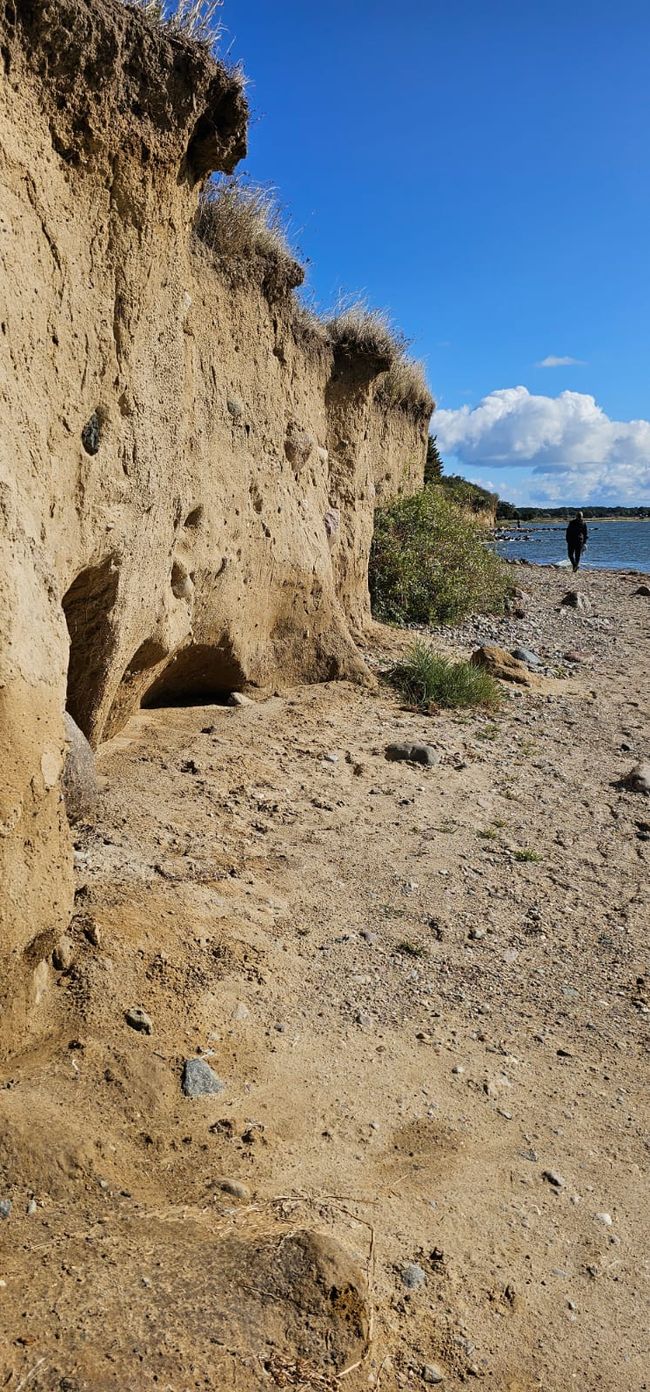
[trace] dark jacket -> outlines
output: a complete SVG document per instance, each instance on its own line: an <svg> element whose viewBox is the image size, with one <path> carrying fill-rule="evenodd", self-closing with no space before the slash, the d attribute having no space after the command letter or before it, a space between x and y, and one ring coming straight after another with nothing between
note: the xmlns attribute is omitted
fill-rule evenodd
<svg viewBox="0 0 650 1392"><path fill-rule="evenodd" d="M567 545L572 548L585 546L588 538L588 530L585 522L575 518L569 522L566 531L566 537Z"/></svg>

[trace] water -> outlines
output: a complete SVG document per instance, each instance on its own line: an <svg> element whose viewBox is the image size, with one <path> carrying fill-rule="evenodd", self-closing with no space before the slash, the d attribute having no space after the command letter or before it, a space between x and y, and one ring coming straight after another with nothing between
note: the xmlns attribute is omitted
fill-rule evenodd
<svg viewBox="0 0 650 1392"><path fill-rule="evenodd" d="M581 561L581 568L636 570L650 573L650 520L634 521L619 520L599 522L587 520L589 540ZM521 529L507 530L506 539L497 541L497 552L509 560L520 557L542 564L568 563L565 536L566 524L552 523L530 526L522 523Z"/></svg>

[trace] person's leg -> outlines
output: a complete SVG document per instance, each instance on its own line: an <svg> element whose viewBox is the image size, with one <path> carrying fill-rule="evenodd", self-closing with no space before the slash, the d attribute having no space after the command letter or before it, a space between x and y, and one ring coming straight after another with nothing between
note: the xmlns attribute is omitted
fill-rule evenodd
<svg viewBox="0 0 650 1392"><path fill-rule="evenodd" d="M577 572L578 568L579 568L582 550L582 545L577 545L574 550L574 572Z"/></svg>

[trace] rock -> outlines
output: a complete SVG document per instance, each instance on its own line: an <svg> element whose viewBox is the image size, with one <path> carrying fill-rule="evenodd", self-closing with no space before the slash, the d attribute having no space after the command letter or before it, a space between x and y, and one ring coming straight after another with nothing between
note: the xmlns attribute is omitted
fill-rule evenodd
<svg viewBox="0 0 650 1392"><path fill-rule="evenodd" d="M564 653L564 660L573 664L581 664L585 659L587 654L574 650Z"/></svg>
<svg viewBox="0 0 650 1392"><path fill-rule="evenodd" d="M587 596L577 590L572 590L567 592L561 601L562 606L573 608L580 612L587 614L591 613L592 609L591 603Z"/></svg>
<svg viewBox="0 0 650 1392"><path fill-rule="evenodd" d="M595 1215L595 1220L605 1226L610 1227L612 1226L613 1222L612 1218L610 1214L606 1212L602 1212Z"/></svg>
<svg viewBox="0 0 650 1392"><path fill-rule="evenodd" d="M363 1029L367 1029L371 1028L373 1023L372 1016L367 1012L360 1010L355 1013L355 1022Z"/></svg>
<svg viewBox="0 0 650 1392"><path fill-rule="evenodd" d="M644 760L632 768L629 773L620 780L620 785L630 791L636 792L650 796L650 761Z"/></svg>
<svg viewBox="0 0 650 1392"><path fill-rule="evenodd" d="M235 691L230 694L227 701L228 706L240 708L249 707L255 704L252 700L243 693Z"/></svg>
<svg viewBox="0 0 650 1392"><path fill-rule="evenodd" d="M63 936L59 940L53 950L52 957L53 966L58 971L66 971L70 969L74 961L75 953L75 945L71 938L67 936Z"/></svg>
<svg viewBox="0 0 650 1392"><path fill-rule="evenodd" d="M62 779L62 788L67 818L72 823L89 820L96 814L99 798L99 790L96 773L94 753L88 741L68 712L64 712L64 719L67 749Z"/></svg>
<svg viewBox="0 0 650 1392"><path fill-rule="evenodd" d="M93 946L99 948L101 945L101 936L99 927L93 919L89 919L84 925L84 935L89 943Z"/></svg>
<svg viewBox="0 0 650 1392"><path fill-rule="evenodd" d="M565 1184L565 1180L556 1172L551 1170L544 1170L542 1176L542 1178L552 1186L557 1189L563 1188Z"/></svg>
<svg viewBox="0 0 650 1392"><path fill-rule="evenodd" d="M218 1078L209 1065L199 1058L193 1058L185 1061L182 1076L182 1090L185 1096L192 1099L196 1099L205 1096L221 1094L225 1089L225 1084Z"/></svg>
<svg viewBox="0 0 650 1392"><path fill-rule="evenodd" d="M236 1006L232 1013L231 1019L235 1022L239 1023L247 1021L250 1017L250 1012L247 1006L243 1002L239 1002Z"/></svg>
<svg viewBox="0 0 650 1392"><path fill-rule="evenodd" d="M10 1217L12 1210L12 1201L8 1199L0 1199L0 1219L7 1219Z"/></svg>
<svg viewBox="0 0 650 1392"><path fill-rule="evenodd" d="M81 434L82 443L85 451L91 456L95 455L99 452L101 433L101 423L97 411L94 411L83 428Z"/></svg>
<svg viewBox="0 0 650 1392"><path fill-rule="evenodd" d="M368 930L361 930L360 937L369 945L375 945L379 940L379 935L375 932Z"/></svg>
<svg viewBox="0 0 650 1392"><path fill-rule="evenodd" d="M326 533L330 542L334 541L340 530L341 514L339 509L332 507L326 511L324 518L324 524Z"/></svg>
<svg viewBox="0 0 650 1392"><path fill-rule="evenodd" d="M440 762L440 756L432 746L422 744L394 743L387 746L385 752L385 758L389 761L405 761L417 763L426 766L432 766Z"/></svg>
<svg viewBox="0 0 650 1392"><path fill-rule="evenodd" d="M479 648L472 655L470 661L473 666L484 668L496 679L512 682L527 686L534 686L536 679L524 663L516 659L511 653L497 646L487 645Z"/></svg>
<svg viewBox="0 0 650 1392"><path fill-rule="evenodd" d="M422 1378L425 1383L432 1385L438 1385L444 1382L446 1376L438 1364L425 1364L422 1370Z"/></svg>
<svg viewBox="0 0 650 1392"><path fill-rule="evenodd" d="M540 665L540 659L533 651L523 648L519 648L512 651L511 656L517 660L531 666L536 667Z"/></svg>
<svg viewBox="0 0 650 1392"><path fill-rule="evenodd" d="M237 1181L228 1179L222 1179L217 1182L217 1187L224 1193L241 1200L250 1200L251 1196L251 1192L246 1185Z"/></svg>
<svg viewBox="0 0 650 1392"><path fill-rule="evenodd" d="M236 398L229 398L227 401L227 408L230 415L234 421L239 421L243 414L243 407L241 402Z"/></svg>
<svg viewBox="0 0 650 1392"><path fill-rule="evenodd" d="M404 1286L409 1290L414 1290L423 1286L426 1281L426 1276L424 1271L418 1264L412 1263L404 1267L401 1272L401 1278Z"/></svg>
<svg viewBox="0 0 650 1392"><path fill-rule="evenodd" d="M470 929L468 936L470 940L477 941L483 940L486 936L486 930L480 927L474 927Z"/></svg>
<svg viewBox="0 0 650 1392"><path fill-rule="evenodd" d="M634 596L641 596L650 597L650 585L643 583L634 591Z"/></svg>
<svg viewBox="0 0 650 1392"><path fill-rule="evenodd" d="M128 1025L135 1030L150 1035L153 1033L153 1024L151 1018L142 1008L136 1007L128 1009L125 1013L125 1019Z"/></svg>

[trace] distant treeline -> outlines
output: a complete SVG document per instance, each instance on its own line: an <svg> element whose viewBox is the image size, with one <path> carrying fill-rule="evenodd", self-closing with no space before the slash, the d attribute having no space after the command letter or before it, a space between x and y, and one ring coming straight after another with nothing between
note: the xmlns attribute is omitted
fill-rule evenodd
<svg viewBox="0 0 650 1392"><path fill-rule="evenodd" d="M545 518L562 521L574 516L579 505L549 508L516 506L504 500L499 500L497 507L497 521L518 520L529 522L535 519ZM650 518L650 507L602 506L591 506L585 505L581 509L585 517L593 519L617 517L626 518Z"/></svg>

